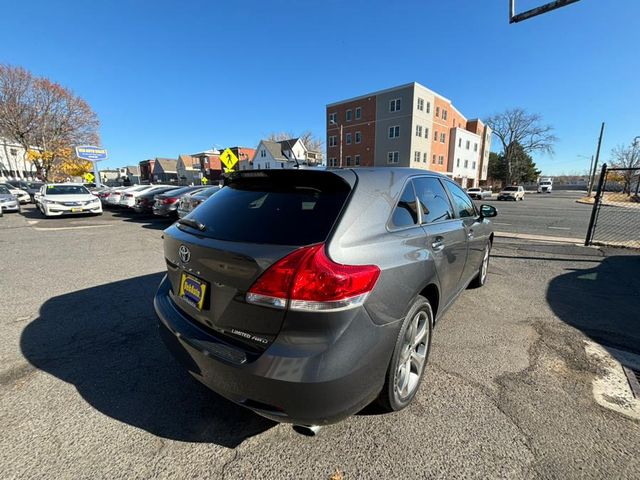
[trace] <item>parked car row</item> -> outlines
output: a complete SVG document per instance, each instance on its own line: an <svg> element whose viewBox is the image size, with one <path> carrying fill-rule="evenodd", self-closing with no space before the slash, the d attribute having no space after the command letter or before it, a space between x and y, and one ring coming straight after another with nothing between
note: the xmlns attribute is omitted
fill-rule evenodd
<svg viewBox="0 0 640 480"><path fill-rule="evenodd" d="M168 185L136 185L129 187L104 188L95 192L104 207L117 208L130 208L141 214L152 214L162 217L184 217L213 194L219 190L219 186L193 186L179 187Z"/></svg>

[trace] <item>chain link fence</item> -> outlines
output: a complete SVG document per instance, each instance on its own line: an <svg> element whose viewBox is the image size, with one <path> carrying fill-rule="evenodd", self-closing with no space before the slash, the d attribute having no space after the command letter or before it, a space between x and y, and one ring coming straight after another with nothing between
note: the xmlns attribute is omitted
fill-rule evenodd
<svg viewBox="0 0 640 480"><path fill-rule="evenodd" d="M603 245L636 248L640 249L640 169L626 168L610 168L605 164L602 168L596 193L585 245Z"/></svg>

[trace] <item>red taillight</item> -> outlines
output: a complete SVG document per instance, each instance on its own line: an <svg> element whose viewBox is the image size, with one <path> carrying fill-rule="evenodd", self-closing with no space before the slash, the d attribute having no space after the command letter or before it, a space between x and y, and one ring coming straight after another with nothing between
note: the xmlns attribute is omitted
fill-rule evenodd
<svg viewBox="0 0 640 480"><path fill-rule="evenodd" d="M166 198L162 199L162 204L168 205L166 204L171 204L175 203L178 199L179 198Z"/></svg>
<svg viewBox="0 0 640 480"><path fill-rule="evenodd" d="M279 308L286 308L288 302L291 310L322 311L344 309L360 305L364 302L367 294L373 289L381 271L376 265L361 265L357 266L337 264L325 255L324 243L299 249L275 263L261 275L247 293L247 302Z"/></svg>
<svg viewBox="0 0 640 480"><path fill-rule="evenodd" d="M135 195L132 194L128 194L130 193L126 194L125 193L125 197L131 198Z"/></svg>

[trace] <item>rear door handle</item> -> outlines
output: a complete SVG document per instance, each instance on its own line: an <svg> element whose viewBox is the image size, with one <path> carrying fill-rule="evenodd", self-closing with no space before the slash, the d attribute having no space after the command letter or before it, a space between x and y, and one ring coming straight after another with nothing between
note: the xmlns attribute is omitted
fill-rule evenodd
<svg viewBox="0 0 640 480"><path fill-rule="evenodd" d="M431 245L433 250L437 252L441 251L444 247L444 239L441 237L436 237L432 243Z"/></svg>
<svg viewBox="0 0 640 480"><path fill-rule="evenodd" d="M474 234L473 230L470 230L467 234L468 239L472 239L474 238Z"/></svg>

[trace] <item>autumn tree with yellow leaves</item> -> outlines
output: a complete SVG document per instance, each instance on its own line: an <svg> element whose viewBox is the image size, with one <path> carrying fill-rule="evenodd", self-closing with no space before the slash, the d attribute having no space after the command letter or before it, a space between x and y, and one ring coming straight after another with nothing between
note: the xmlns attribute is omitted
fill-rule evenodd
<svg viewBox="0 0 640 480"><path fill-rule="evenodd" d="M33 163L39 175L45 180L50 180L60 175L73 176L70 172L82 174L87 172L87 163L75 157L73 153L75 145L88 144L99 144L99 122L97 116L85 100L77 96L70 90L46 78L36 77L24 68L0 65L0 135L8 138L23 146L27 159Z"/></svg>

